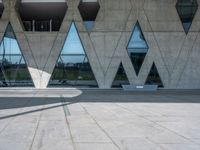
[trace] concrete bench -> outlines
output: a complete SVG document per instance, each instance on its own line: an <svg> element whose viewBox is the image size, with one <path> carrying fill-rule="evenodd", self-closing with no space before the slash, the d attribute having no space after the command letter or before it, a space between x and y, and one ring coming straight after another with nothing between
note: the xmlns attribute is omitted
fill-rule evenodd
<svg viewBox="0 0 200 150"><path fill-rule="evenodd" d="M158 87L158 85L122 85L124 91L157 91Z"/></svg>

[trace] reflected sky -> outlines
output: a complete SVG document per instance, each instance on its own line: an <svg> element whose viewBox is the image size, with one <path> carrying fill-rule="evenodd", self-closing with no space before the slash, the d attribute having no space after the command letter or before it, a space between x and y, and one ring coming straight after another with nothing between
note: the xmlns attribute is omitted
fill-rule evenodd
<svg viewBox="0 0 200 150"><path fill-rule="evenodd" d="M85 53L80 39L74 22L72 22L71 26L68 33L67 37L62 50L61 53L61 55L80 55L78 56L62 56L64 63L69 63L82 62L85 57ZM148 46L145 40L140 27L139 24L140 23L136 23L131 39L128 45L128 49L129 53L135 52L136 53L146 53L148 49ZM4 52L5 49L5 54L18 54L20 55L21 53L17 40L11 37L4 37L1 43L0 48L0 54L1 56ZM14 63L19 62L19 57L9 57L5 57ZM2 57L0 58L1 60L2 58Z"/></svg>
<svg viewBox="0 0 200 150"><path fill-rule="evenodd" d="M148 49L148 46L144 38L143 34L139 25L139 23L136 23L135 28L134 26L134 30L131 36L131 38L128 44L128 49L129 53L133 53L131 52L138 53L146 53Z"/></svg>
<svg viewBox="0 0 200 150"><path fill-rule="evenodd" d="M4 61L6 59L7 61L13 64L25 64L25 62L23 58L22 57L21 52L16 39L7 37L4 37L1 43L0 48L0 60L3 60L4 57Z"/></svg>
<svg viewBox="0 0 200 150"><path fill-rule="evenodd" d="M64 54L85 54L84 51L83 47L81 42L77 31L75 26L74 22L72 22L69 32L64 45L62 50L61 55Z"/></svg>
<svg viewBox="0 0 200 150"><path fill-rule="evenodd" d="M85 58L85 53L80 39L74 22L72 22L71 26L68 33L67 37L62 50L61 53L62 59L64 62L65 63L82 63ZM10 56L5 56L6 59L14 64L19 63L20 56L12 56L9 54L20 55L21 55L21 52L18 43L16 39L12 37L5 36L2 41L0 47L0 59L3 59L3 54L9 55ZM24 63L24 60L21 61ZM60 60L61 59L57 60L60 61ZM67 55L69 56L66 56Z"/></svg>
<svg viewBox="0 0 200 150"><path fill-rule="evenodd" d="M7 37L4 37L1 43L0 48L0 54L3 54L4 52L5 49L5 54L21 54L20 49L19 47L16 39Z"/></svg>
<svg viewBox="0 0 200 150"><path fill-rule="evenodd" d="M75 64L76 63L82 63L87 61L86 58L84 50L80 39L74 22L73 21L69 30L68 35L67 37L61 53L61 55L58 61L59 62L61 62L62 59L62 63L68 64L71 63Z"/></svg>

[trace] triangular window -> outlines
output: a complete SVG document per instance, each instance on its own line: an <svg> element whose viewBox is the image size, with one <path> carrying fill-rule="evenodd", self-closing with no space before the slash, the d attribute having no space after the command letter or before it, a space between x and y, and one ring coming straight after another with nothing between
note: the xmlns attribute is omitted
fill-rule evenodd
<svg viewBox="0 0 200 150"><path fill-rule="evenodd" d="M49 86L67 86L86 87L98 87L98 86L93 73L86 54L83 47L79 36L74 22L72 22L69 32L62 50L52 75L51 79L49 83Z"/></svg>
<svg viewBox="0 0 200 150"><path fill-rule="evenodd" d="M125 85L129 84L129 82L125 71L123 67L122 62L119 67L116 75L112 85L113 88L120 88L123 86L121 85Z"/></svg>
<svg viewBox="0 0 200 150"><path fill-rule="evenodd" d="M30 86L34 86L30 75L25 61L22 54L12 27L10 23L9 23L7 27L2 41L0 47L0 72L0 87L17 87Z"/></svg>
<svg viewBox="0 0 200 150"><path fill-rule="evenodd" d="M145 84L150 85L158 85L158 87L164 87L162 81L160 77L157 69L155 63L153 63L153 64L150 71Z"/></svg>

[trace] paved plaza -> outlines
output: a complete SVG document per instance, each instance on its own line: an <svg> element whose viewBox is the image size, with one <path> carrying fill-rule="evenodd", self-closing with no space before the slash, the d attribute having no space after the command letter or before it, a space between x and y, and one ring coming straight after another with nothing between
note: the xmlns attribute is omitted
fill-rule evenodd
<svg viewBox="0 0 200 150"><path fill-rule="evenodd" d="M131 92L119 90L91 90L63 89L57 90L53 89L49 90L20 90L11 89L7 90L0 90L0 150L200 150L200 90L182 91L168 91L146 92Z"/></svg>

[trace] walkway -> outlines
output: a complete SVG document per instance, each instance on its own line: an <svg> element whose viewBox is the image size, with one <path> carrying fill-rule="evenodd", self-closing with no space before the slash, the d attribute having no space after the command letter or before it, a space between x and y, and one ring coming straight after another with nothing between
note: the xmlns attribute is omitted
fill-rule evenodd
<svg viewBox="0 0 200 150"><path fill-rule="evenodd" d="M66 90L45 90L41 91L31 90L10 90L8 91L2 90L0 92L0 150L200 150L200 91L169 91L147 92L126 92L118 90Z"/></svg>

